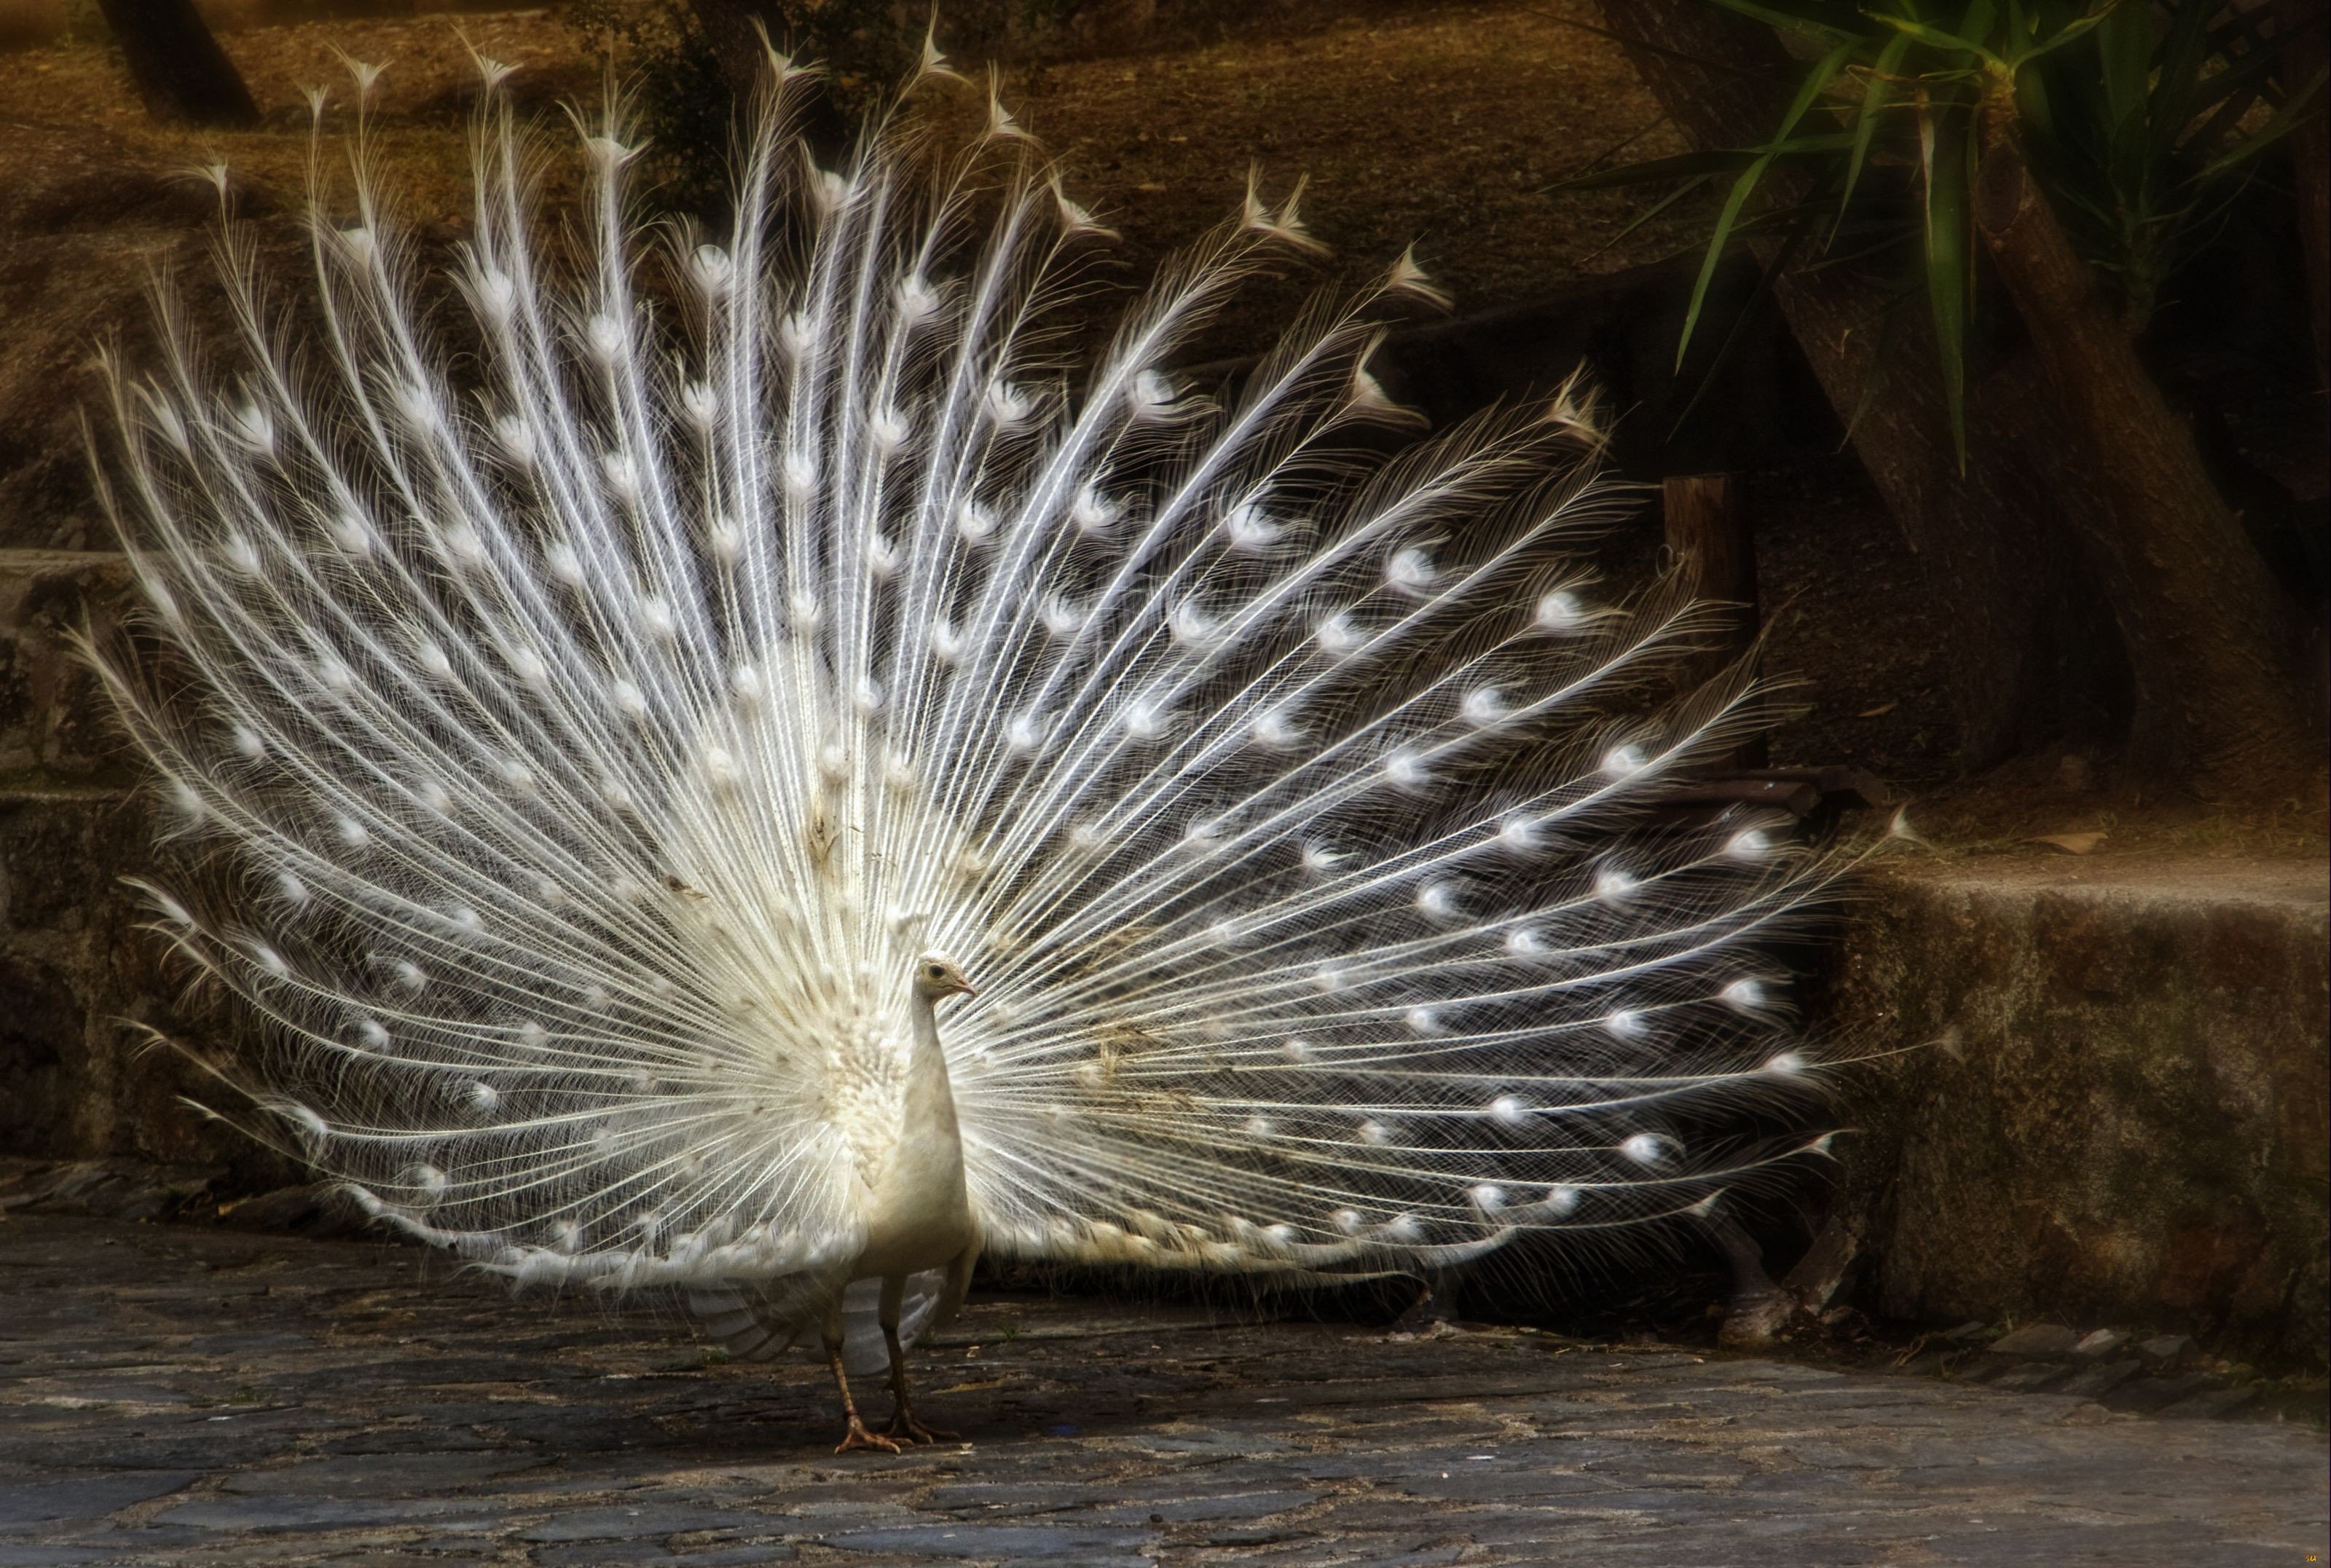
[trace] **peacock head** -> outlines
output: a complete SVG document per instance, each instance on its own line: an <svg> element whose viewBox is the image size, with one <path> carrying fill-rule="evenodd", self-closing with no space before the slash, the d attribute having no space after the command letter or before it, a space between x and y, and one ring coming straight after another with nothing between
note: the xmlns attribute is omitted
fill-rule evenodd
<svg viewBox="0 0 2331 1568"><path fill-rule="evenodd" d="M914 984L917 994L934 1003L956 995L975 996L976 992L957 965L950 960L936 955L926 955L916 961L914 968Z"/></svg>

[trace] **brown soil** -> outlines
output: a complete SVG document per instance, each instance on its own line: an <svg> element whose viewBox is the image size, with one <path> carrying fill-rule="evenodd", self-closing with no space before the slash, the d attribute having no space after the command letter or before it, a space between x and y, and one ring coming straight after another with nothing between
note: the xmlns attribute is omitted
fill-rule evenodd
<svg viewBox="0 0 2331 1568"><path fill-rule="evenodd" d="M1628 156L1656 156L1682 149L1613 43L1576 24L1594 16L1587 2L1308 5L1211 42L1184 42L1141 53L1010 68L1003 90L1023 121L1061 156L1076 192L1126 235L1128 271L1145 276L1158 257L1236 210L1251 166L1260 166L1275 192L1308 177L1307 216L1355 277L1389 264L1409 242L1470 309L1546 291L1582 273L1615 270L1688 246L1702 214L1680 211L1620 240L1639 206L1627 194L1546 195L1546 189L1649 126ZM461 218L462 110L474 90L470 49L520 67L519 89L536 103L597 99L602 68L553 11L363 19L242 29L223 40L268 119L262 129L231 134L154 125L145 118L109 47L71 43L0 55L0 134L34 125L100 130L129 155L191 166L226 161L260 184L296 191L305 170L306 88L325 84L342 106L353 99L342 55L386 65L375 116L385 153L416 178L415 214L457 223ZM1257 323L1282 319L1285 305L1258 300Z"/></svg>

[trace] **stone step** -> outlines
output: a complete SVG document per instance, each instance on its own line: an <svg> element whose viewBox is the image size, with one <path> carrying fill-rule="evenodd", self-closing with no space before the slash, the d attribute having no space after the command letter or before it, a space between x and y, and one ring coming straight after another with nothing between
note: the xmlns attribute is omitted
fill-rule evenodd
<svg viewBox="0 0 2331 1568"><path fill-rule="evenodd" d="M1861 1237L1872 1306L1895 1317L2137 1325L2193 1334L2221 1351L2319 1370L2331 1331L2326 1298L2327 1174L2326 1036L2331 1036L2331 894L2323 860L2134 856L1967 859L1907 863L1875 879L1857 902L1829 990L1825 1022L1847 1049L1904 1052L1845 1074L1850 1123L1840 1214Z"/></svg>

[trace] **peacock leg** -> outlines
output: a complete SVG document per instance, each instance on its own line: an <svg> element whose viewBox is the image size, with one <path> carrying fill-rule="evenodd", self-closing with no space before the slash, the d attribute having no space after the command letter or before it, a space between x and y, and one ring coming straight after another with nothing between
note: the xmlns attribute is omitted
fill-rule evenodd
<svg viewBox="0 0 2331 1568"><path fill-rule="evenodd" d="M844 1438L835 1449L836 1454L861 1449L896 1453L901 1452L901 1444L890 1436L868 1430L856 1410L842 1362L842 1340L839 1298L830 1309L823 1335L824 1351L844 1410L847 1424Z"/></svg>
<svg viewBox="0 0 2331 1568"><path fill-rule="evenodd" d="M890 1364L890 1383L896 1403L894 1417L883 1435L901 1442L932 1442L957 1438L955 1432L926 1426L912 1414L904 1349L899 1334L905 1278L899 1275L884 1279L879 1307L879 1319L885 1336Z"/></svg>

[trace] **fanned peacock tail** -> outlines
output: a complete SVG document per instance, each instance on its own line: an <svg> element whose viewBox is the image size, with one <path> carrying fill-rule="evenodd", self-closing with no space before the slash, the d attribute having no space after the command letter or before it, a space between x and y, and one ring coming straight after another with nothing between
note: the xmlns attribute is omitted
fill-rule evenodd
<svg viewBox="0 0 2331 1568"><path fill-rule="evenodd" d="M974 146L949 151L900 111L827 171L785 128L800 75L783 66L739 157L737 232L721 246L632 216L620 118L585 129L581 198L561 242L539 193L554 163L518 122L488 62L455 324L437 325L358 128L350 200L312 199L310 316L280 311L233 229L221 273L242 329L234 376L208 372L165 300L170 349L151 380L114 372L109 499L179 681L164 688L114 655L100 664L182 828L216 850L211 896L151 891L176 946L271 1023L279 1048L246 1083L269 1128L397 1225L516 1276L624 1284L757 1278L831 1266L846 1247L849 1098L885 1090L834 1066L870 1032L901 1036L914 955L950 954L981 987L945 1024L970 1190L989 1248L1023 1255L1299 1273L1460 1259L1527 1231L1606 1227L1685 1210L1801 1144L1704 1134L1803 1070L1764 952L1832 888L1836 870L1751 817L1660 826L1646 806L1753 725L1756 696L1739 677L1663 698L1704 622L1671 587L1603 599L1574 551L1620 515L1580 394L1479 416L1386 460L1375 428L1400 419L1365 369L1386 299L1431 290L1406 258L1376 289L1313 307L1232 394L1211 402L1166 370L1178 347L1271 252L1309 246L1294 204L1261 198L1166 268L1085 375L1061 362L1062 314L1107 236L1001 109Z"/></svg>

